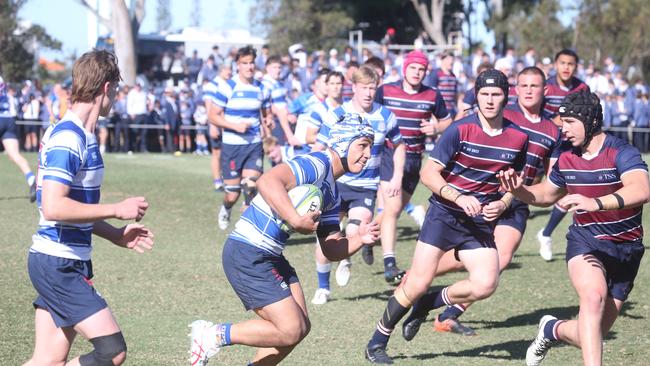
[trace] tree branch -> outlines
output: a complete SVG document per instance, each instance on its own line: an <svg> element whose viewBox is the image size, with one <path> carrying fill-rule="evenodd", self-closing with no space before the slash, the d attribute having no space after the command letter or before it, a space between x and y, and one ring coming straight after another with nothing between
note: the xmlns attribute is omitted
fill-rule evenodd
<svg viewBox="0 0 650 366"><path fill-rule="evenodd" d="M78 0L81 5L83 6L94 15L96 16L98 20L103 26L112 31L113 31L112 23L111 23L110 19L108 19L100 15L98 11L85 0Z"/></svg>

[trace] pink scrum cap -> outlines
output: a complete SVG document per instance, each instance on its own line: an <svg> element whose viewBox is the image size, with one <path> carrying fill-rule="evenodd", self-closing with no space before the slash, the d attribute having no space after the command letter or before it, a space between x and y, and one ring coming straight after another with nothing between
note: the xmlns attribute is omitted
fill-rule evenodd
<svg viewBox="0 0 650 366"><path fill-rule="evenodd" d="M404 75L405 71L409 64L413 63L417 63L422 65L426 68L428 68L429 61L427 56L422 52L418 50L415 50L410 52L405 56L403 64L403 69L402 71Z"/></svg>

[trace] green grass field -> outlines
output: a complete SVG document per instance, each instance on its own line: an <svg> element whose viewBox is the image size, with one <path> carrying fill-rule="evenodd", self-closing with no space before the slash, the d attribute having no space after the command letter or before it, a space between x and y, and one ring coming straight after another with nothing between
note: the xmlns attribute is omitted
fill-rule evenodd
<svg viewBox="0 0 650 366"><path fill-rule="evenodd" d="M174 157L163 155L108 155L105 159L106 170L102 202L115 202L132 195L145 195L151 205L143 222L157 235L154 252L141 255L118 248L100 239L95 240L93 255L96 287L108 301L124 332L129 348L128 365L186 365L188 347L187 326L194 319L237 322L255 316L246 312L228 284L222 269L220 255L226 234L217 229L216 217L221 195L212 191L208 158L191 156ZM570 318L577 315L577 298L569 282L563 257L564 237L569 220L565 220L554 234L556 260L547 264L538 255L535 234L547 221L547 211L538 211L539 215L530 221L524 240L510 268L502 277L499 288L492 297L475 305L462 317L466 324L476 328L479 336L471 337L434 333L429 323L411 343L401 338L401 329L396 330L388 351L400 365L523 365L526 348L536 333L538 318L547 313ZM291 239L285 254L299 274L307 299L313 330L285 361L285 365L364 365L363 350L393 288L383 281L380 250L375 251L377 260L373 266L366 266L357 255L353 260L353 278L347 287L338 289L332 277L332 301L317 308L309 303L317 285L316 281L312 237L297 236ZM0 365L19 365L30 357L33 345L33 309L31 303L36 296L26 271L27 252L37 225L37 210L26 199L27 188L17 168L2 155L0 165ZM605 342L605 365L650 365L649 305L650 301L650 268L645 257L629 302ZM416 227L407 215L399 221L398 266L408 267L417 235ZM210 364L244 365L254 353L253 349L235 346L224 349ZM553 348L545 363L549 365L575 365L581 363L580 351L570 347ZM90 351L89 343L79 338L71 350L73 355ZM460 273L436 279L435 284L449 284L465 275ZM420 188L413 201L424 204L428 195ZM28 154L29 161L35 161L35 154ZM646 227L650 227L646 214L644 221Z"/></svg>

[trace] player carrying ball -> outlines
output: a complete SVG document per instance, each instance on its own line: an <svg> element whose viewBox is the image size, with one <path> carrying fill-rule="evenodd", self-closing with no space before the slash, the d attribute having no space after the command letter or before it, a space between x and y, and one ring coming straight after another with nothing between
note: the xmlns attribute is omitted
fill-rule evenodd
<svg viewBox="0 0 650 366"><path fill-rule="evenodd" d="M328 149L299 156L289 162L278 165L260 177L258 183L259 193L237 223L224 245L223 254L223 265L227 278L247 310L253 310L260 318L234 324L226 323L216 324L203 320L197 320L192 323L190 358L191 365L203 365L224 346L239 344L257 347L257 352L251 363L268 365L280 363L308 333L310 326L303 292L294 268L290 265L282 253L289 234L281 229L281 223L286 222L295 231L305 234L316 232L319 241L324 254L329 260L337 261L352 255L364 245L374 243L380 233L377 223L362 222L356 235L343 237L339 230L340 197L335 182L337 178L348 172L359 173L365 166L369 159L375 133L371 125L357 114L344 114L338 123L332 126ZM316 185L323 194L322 211L299 216L288 195L288 190L304 184Z"/></svg>
<svg viewBox="0 0 650 366"><path fill-rule="evenodd" d="M538 206L548 206L556 202L570 212L574 212L574 220L567 235L566 257L570 279L579 297L579 314L577 320L560 320L550 315L541 318L537 336L528 349L526 356L526 365L535 366L541 364L551 346L560 341L582 348L584 365L602 365L602 340L612 326L631 290L644 252L642 223L642 205L650 200L650 186L646 164L642 159L638 150L623 140L605 133L601 130L603 119L602 109L599 98L586 90L566 96L558 111L562 121L562 132L570 144L560 155L548 179L538 185L528 186L522 185L522 178L511 170L498 173L502 187L524 202Z"/></svg>

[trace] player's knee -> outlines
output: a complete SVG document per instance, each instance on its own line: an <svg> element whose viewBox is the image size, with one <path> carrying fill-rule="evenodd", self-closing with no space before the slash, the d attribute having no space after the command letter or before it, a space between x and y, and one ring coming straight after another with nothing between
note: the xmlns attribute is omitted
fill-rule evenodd
<svg viewBox="0 0 650 366"><path fill-rule="evenodd" d="M234 184L230 185L225 185L224 187L224 191L228 193L237 194L239 194L241 190L241 186L238 184Z"/></svg>
<svg viewBox="0 0 650 366"><path fill-rule="evenodd" d="M304 324L294 326L284 329L281 339L282 346L288 347L289 346L294 346L301 342L301 340L305 338L309 332L310 328L311 327Z"/></svg>
<svg viewBox="0 0 650 366"><path fill-rule="evenodd" d="M241 183L245 198L245 204L249 206L251 202L257 193L257 188L256 181L259 177L244 177L241 182Z"/></svg>
<svg viewBox="0 0 650 366"><path fill-rule="evenodd" d="M79 361L81 366L115 366L120 365L125 362L127 347L124 338L121 332L118 332L111 335L103 336L90 339L90 341L94 347L93 351L80 357Z"/></svg>
<svg viewBox="0 0 650 366"><path fill-rule="evenodd" d="M484 299L490 296L495 292L498 285L498 276L492 278L486 277L476 280L472 281L472 294L475 300L479 300Z"/></svg>
<svg viewBox="0 0 650 366"><path fill-rule="evenodd" d="M585 291L585 293L580 294L580 306L581 310L590 312L591 313L602 313L604 309L606 298L607 295L600 292L600 291L595 290L593 291Z"/></svg>

